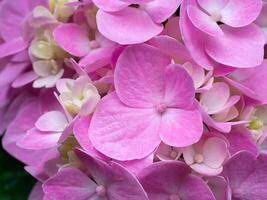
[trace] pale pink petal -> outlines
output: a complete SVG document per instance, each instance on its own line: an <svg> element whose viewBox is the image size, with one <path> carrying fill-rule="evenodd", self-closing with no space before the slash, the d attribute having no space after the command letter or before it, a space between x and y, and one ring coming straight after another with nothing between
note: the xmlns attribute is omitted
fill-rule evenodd
<svg viewBox="0 0 267 200"><path fill-rule="evenodd" d="M160 120L160 116L152 109L140 109L127 107L121 103L115 93L110 93L101 100L93 116L89 130L89 136L95 148L106 156L119 160L127 160L140 159L145 157L152 153L159 144L160 143L160 139L157 133L159 128Z"/></svg>
<svg viewBox="0 0 267 200"><path fill-rule="evenodd" d="M97 187L96 183L91 180L87 175L78 169L74 168L62 168L57 174L53 176L44 183L43 188L46 195L51 198L55 200L67 199L70 200L80 200L91 199L90 197L94 195Z"/></svg>
<svg viewBox="0 0 267 200"><path fill-rule="evenodd" d="M202 119L200 114L198 110L182 110L178 109L168 108L165 113L163 113L161 122L160 131L160 137L163 142L171 146L179 147L183 147L188 146L197 142L198 142L203 132L203 128ZM191 122L194 121L194 123Z"/></svg>
<svg viewBox="0 0 267 200"><path fill-rule="evenodd" d="M192 168L192 169L200 174L202 174L208 176L214 176L219 174L223 171L223 167L221 166L217 168L210 168L212 167L205 165L207 164L201 163L203 164L194 164L189 166Z"/></svg>
<svg viewBox="0 0 267 200"><path fill-rule="evenodd" d="M60 25L54 30L53 35L55 40L59 46L69 53L75 56L81 57L84 56L90 52L91 48L90 49L89 33L88 33L80 26L76 24L68 23L70 24L64 24Z"/></svg>
<svg viewBox="0 0 267 200"><path fill-rule="evenodd" d="M229 0L197 0L198 4L202 7L202 9L206 10L209 14L216 13L220 13L221 10L225 7Z"/></svg>
<svg viewBox="0 0 267 200"><path fill-rule="evenodd" d="M265 38L260 28L256 24L252 24L246 27L238 28L233 28L225 25L221 25L224 35L220 37L208 37L208 38L205 44L205 48L208 55L218 62L230 66L240 68L245 68L254 67L261 64L263 60L263 55L264 51L263 47L265 43Z"/></svg>
<svg viewBox="0 0 267 200"><path fill-rule="evenodd" d="M128 7L129 3L126 3L119 0L92 0L95 5L99 8L105 11L110 12L118 11L124 8Z"/></svg>
<svg viewBox="0 0 267 200"><path fill-rule="evenodd" d="M203 148L204 164L212 168L219 168L224 164L222 163L226 160L228 153L228 151L226 142L222 139L218 137L212 137L208 139L206 139L208 140L204 143Z"/></svg>
<svg viewBox="0 0 267 200"><path fill-rule="evenodd" d="M140 4L147 3L155 0L120 0L120 1L129 3L134 4Z"/></svg>
<svg viewBox="0 0 267 200"><path fill-rule="evenodd" d="M196 27L200 30L210 35L215 37L219 37L223 35L223 32L216 22L209 16L199 9L195 7L191 6L188 6L187 11L188 16L191 21L194 25Z"/></svg>
<svg viewBox="0 0 267 200"><path fill-rule="evenodd" d="M230 0L221 12L222 19L220 20L224 23L233 27L240 27L248 25L254 21L259 15L261 11L262 7L262 1L260 0Z"/></svg>
<svg viewBox="0 0 267 200"><path fill-rule="evenodd" d="M62 132L67 125L68 123L66 117L62 112L56 111L51 111L44 114L37 120L35 124L36 128L40 130L41 131L49 131Z"/></svg>
<svg viewBox="0 0 267 200"><path fill-rule="evenodd" d="M230 91L229 87L226 83L222 82L216 82L218 83L214 83L211 89L201 94L200 99L200 103L203 108L207 113L208 114L214 114L218 112L223 110L225 105L226 104L228 100L230 95Z"/></svg>
<svg viewBox="0 0 267 200"><path fill-rule="evenodd" d="M192 146L190 146L183 148L182 147L183 157L187 165L192 165L195 161L194 162L194 157L196 153L194 147L195 146L190 145Z"/></svg>
<svg viewBox="0 0 267 200"><path fill-rule="evenodd" d="M156 0L152 1L142 5L142 8L144 8L146 12L150 15L154 22L159 23L161 23L167 20L171 15L175 13L179 6L182 0L169 0L167 4L165 0Z"/></svg>
<svg viewBox="0 0 267 200"><path fill-rule="evenodd" d="M148 14L144 11L134 8L129 7L122 10L116 12L110 13L99 10L97 14L97 24L100 32L107 38L118 43L123 44L130 44L141 43L146 41L159 34L163 30L163 26L158 24L154 23ZM113 28L116 27L116 29Z"/></svg>
<svg viewBox="0 0 267 200"><path fill-rule="evenodd" d="M165 94L164 101L169 107L173 107L185 109L193 107L192 106L194 101L195 91L192 78L190 76L185 69L178 65L170 64L172 65L167 66L165 74Z"/></svg>
<svg viewBox="0 0 267 200"><path fill-rule="evenodd" d="M56 146L60 136L60 133L52 132L42 132L35 128L29 130L26 134L21 140L17 142L17 145L22 148L27 149L35 150L51 148Z"/></svg>
<svg viewBox="0 0 267 200"><path fill-rule="evenodd" d="M162 101L164 97L164 75L166 67L171 62L170 58L162 53L157 49L151 46L145 44L139 45L131 46L124 50L118 60L115 70L114 78L116 91L121 101L127 105L133 107L153 107Z"/></svg>

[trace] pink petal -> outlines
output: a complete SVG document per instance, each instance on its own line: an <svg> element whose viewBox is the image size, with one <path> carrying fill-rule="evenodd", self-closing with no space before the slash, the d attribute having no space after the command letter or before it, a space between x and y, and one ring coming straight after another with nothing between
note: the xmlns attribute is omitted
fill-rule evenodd
<svg viewBox="0 0 267 200"><path fill-rule="evenodd" d="M91 198L94 194L97 186L86 174L75 168L62 168L57 174L53 176L44 183L43 187L45 194L49 196L51 198L57 200L63 199L74 200L78 200L91 199Z"/></svg>
<svg viewBox="0 0 267 200"><path fill-rule="evenodd" d="M101 68L107 65L111 62L111 59L114 48L112 47L108 47L106 48L100 48L92 50L89 54L82 58L79 62L79 66L85 70L88 73L94 72L100 68Z"/></svg>
<svg viewBox="0 0 267 200"><path fill-rule="evenodd" d="M159 23L161 23L167 20L171 15L175 13L181 3L182 0L169 0L167 4L165 0L155 0L142 5L142 6L149 15L150 15L154 22Z"/></svg>
<svg viewBox="0 0 267 200"><path fill-rule="evenodd" d="M151 39L148 43L153 46L156 47L165 54L166 54L175 59L176 63L184 63L192 59L191 55L190 54L186 48L182 43L175 39L166 35L160 35Z"/></svg>
<svg viewBox="0 0 267 200"><path fill-rule="evenodd" d="M192 6L188 6L187 9L187 13L189 18L194 25L196 27L200 30L210 35L215 37L219 37L223 35L223 33L221 29L215 21L209 16L197 8Z"/></svg>
<svg viewBox="0 0 267 200"><path fill-rule="evenodd" d="M140 4L147 3L155 0L120 0L120 1L129 3L134 4Z"/></svg>
<svg viewBox="0 0 267 200"><path fill-rule="evenodd" d="M34 129L29 130L26 134L21 140L17 142L17 145L22 148L27 149L37 150L50 148L56 146L59 139L60 135L59 133L46 132L42 132L36 129L36 128L32 128Z"/></svg>
<svg viewBox="0 0 267 200"><path fill-rule="evenodd" d="M37 182L32 189L30 194L28 198L28 200L43 200L44 196L43 187L42 189L42 184L41 182Z"/></svg>
<svg viewBox="0 0 267 200"><path fill-rule="evenodd" d="M203 108L207 113L208 114L214 114L219 112L223 110L225 105L227 102L230 96L230 90L228 85L223 82L216 82L218 83L214 83L211 89L201 94L200 99L200 103Z"/></svg>
<svg viewBox="0 0 267 200"><path fill-rule="evenodd" d="M234 127L232 131L229 133L224 135L230 143L229 150L231 154L232 155L240 151L247 151L251 153L256 156L258 153L258 149L256 144L250 133L246 128L241 126L236 126L238 127Z"/></svg>
<svg viewBox="0 0 267 200"><path fill-rule="evenodd" d="M53 35L55 40L59 46L69 53L75 56L81 57L86 55L86 54L90 52L91 48L90 47L89 34L80 26L76 24L68 23L70 24L64 24L60 25L54 30Z"/></svg>
<svg viewBox="0 0 267 200"><path fill-rule="evenodd" d="M163 26L158 24L154 23L148 14L144 11L134 8L129 7L122 10L116 12L110 13L99 10L97 13L97 24L100 32L107 38L118 43L123 44L130 44L141 43L146 41L159 34L163 30ZM116 27L116 29L113 28Z"/></svg>
<svg viewBox="0 0 267 200"><path fill-rule="evenodd" d="M188 0L184 0L181 5L181 11L180 26L181 32L185 45L193 58L199 65L204 67L205 69L209 70L213 69L214 63L208 56L205 51L205 42L207 35L194 26L189 18L187 14L187 8L189 5L196 6L196 3L191 2Z"/></svg>
<svg viewBox="0 0 267 200"><path fill-rule="evenodd" d="M229 1L222 11L221 13L222 17L221 21L228 25L232 26L233 27L240 27L248 25L254 21L259 15L261 11L262 7L262 1L260 0L229 0Z"/></svg>
<svg viewBox="0 0 267 200"><path fill-rule="evenodd" d="M96 6L102 10L109 12L113 12L118 11L127 7L128 7L129 3L124 3L123 1L117 0L93 0L93 2Z"/></svg>
<svg viewBox="0 0 267 200"><path fill-rule="evenodd" d="M115 93L111 93L101 100L93 116L89 130L90 138L94 147L103 154L117 160L127 160L140 159L145 157L152 153L159 144L160 143L160 139L157 133L159 128L160 118L155 112L154 109L140 109L127 107L121 103Z"/></svg>
<svg viewBox="0 0 267 200"><path fill-rule="evenodd" d="M252 24L242 28L232 28L225 25L221 25L224 35L220 37L208 37L205 46L206 51L213 59L222 64L234 67L241 68L245 68L254 67L261 64L263 60L263 56L264 50L263 48L265 41L264 35L260 29L257 25Z"/></svg>
<svg viewBox="0 0 267 200"><path fill-rule="evenodd" d="M171 146L179 147L183 147L188 146L197 142L198 142L203 132L203 128L202 119L200 114L198 110L184 110L168 108L164 114L163 112L162 119L160 129L160 137L163 142ZM194 123L191 122L194 121Z"/></svg>
<svg viewBox="0 0 267 200"><path fill-rule="evenodd" d="M153 107L162 101L164 97L164 74L166 66L171 62L170 58L162 53L154 47L145 44L139 45L131 46L125 49L119 58L115 70L114 78L116 91L121 101L127 105L133 107Z"/></svg>
<svg viewBox="0 0 267 200"><path fill-rule="evenodd" d="M178 65L171 64L166 68L165 77L165 93L164 102L170 107L182 108L183 109L191 108L193 104L195 93L193 82L192 78L190 76L185 69Z"/></svg>
<svg viewBox="0 0 267 200"><path fill-rule="evenodd" d="M49 131L62 132L67 125L68 123L66 117L62 112L56 111L51 111L44 114L39 118L35 124L36 128L40 130L41 131Z"/></svg>
<svg viewBox="0 0 267 200"><path fill-rule="evenodd" d="M222 166L224 161L226 160L228 153L227 145L225 141L222 139L218 137L214 137L210 138L204 143L203 148L204 164L212 168L218 168Z"/></svg>
<svg viewBox="0 0 267 200"><path fill-rule="evenodd" d="M21 87L30 83L39 77L38 76L34 71L28 71L30 72L26 72L22 74L13 82L12 87L16 88Z"/></svg>
<svg viewBox="0 0 267 200"><path fill-rule="evenodd" d="M215 0L217 1L211 0L197 0L198 4L202 7L202 9L206 10L209 14L216 13L220 13L222 9L226 6L229 0Z"/></svg>
<svg viewBox="0 0 267 200"><path fill-rule="evenodd" d="M28 47L28 43L23 40L23 38L19 37L2 44L0 44L0 58L3 58L20 52L24 50Z"/></svg>

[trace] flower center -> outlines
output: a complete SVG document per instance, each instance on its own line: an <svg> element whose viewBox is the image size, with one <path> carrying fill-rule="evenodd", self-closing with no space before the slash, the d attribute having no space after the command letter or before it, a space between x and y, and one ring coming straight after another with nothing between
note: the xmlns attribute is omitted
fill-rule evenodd
<svg viewBox="0 0 267 200"><path fill-rule="evenodd" d="M216 22L220 21L222 17L220 13L212 13L211 16L212 20L214 20Z"/></svg>
<svg viewBox="0 0 267 200"><path fill-rule="evenodd" d="M98 196L102 197L106 196L106 190L104 186L100 185L96 187L96 192Z"/></svg>
<svg viewBox="0 0 267 200"><path fill-rule="evenodd" d="M260 131L263 127L264 125L262 120L258 118L254 118L256 119L251 120L248 125L248 128L255 131Z"/></svg>
<svg viewBox="0 0 267 200"><path fill-rule="evenodd" d="M199 163L201 163L205 160L204 159L203 155L199 154L196 154L194 157L194 159L195 163L201 164Z"/></svg>
<svg viewBox="0 0 267 200"><path fill-rule="evenodd" d="M178 152L177 152L173 150L172 150L170 154L170 157L174 159L176 159L178 155Z"/></svg>
<svg viewBox="0 0 267 200"><path fill-rule="evenodd" d="M156 111L161 114L162 113L164 113L166 111L167 107L165 103L159 103L156 107Z"/></svg>

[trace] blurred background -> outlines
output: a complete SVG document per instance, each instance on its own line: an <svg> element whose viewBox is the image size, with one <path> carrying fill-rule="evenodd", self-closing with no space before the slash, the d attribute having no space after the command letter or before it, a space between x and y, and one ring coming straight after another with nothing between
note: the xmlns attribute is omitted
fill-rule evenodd
<svg viewBox="0 0 267 200"><path fill-rule="evenodd" d="M24 171L24 165L12 157L10 156L0 147L0 200L27 200L27 198L36 180L30 176L27 172Z"/></svg>

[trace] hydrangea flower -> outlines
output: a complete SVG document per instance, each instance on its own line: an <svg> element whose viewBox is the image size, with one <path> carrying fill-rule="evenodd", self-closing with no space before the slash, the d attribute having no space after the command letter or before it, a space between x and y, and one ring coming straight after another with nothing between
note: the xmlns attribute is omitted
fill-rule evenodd
<svg viewBox="0 0 267 200"><path fill-rule="evenodd" d="M153 152L160 143L162 141L171 146L181 147L196 143L201 137L203 128L200 113L194 105L194 88L192 79L185 70L178 65L170 64L171 60L166 56L156 49L147 45L135 45L127 48L121 55L115 69L115 87L116 91L108 95L101 100L93 116L89 130L91 140L94 147L102 153L112 158L119 160L130 160L143 158ZM131 126L127 126L129 121L131 121ZM190 120L194 121L193 125Z"/></svg>
<svg viewBox="0 0 267 200"><path fill-rule="evenodd" d="M105 163L104 162L89 156L85 153L81 151L76 151L77 156L82 162L86 170L90 175L76 168L63 168L55 175L46 181L43 186L45 195L49 198L59 200L63 198L67 198L71 200L96 199L101 199L106 200L110 199L125 200L134 200L138 199L143 200L148 200L147 196L140 184L135 177L124 168L120 165L114 162L110 163L110 165Z"/></svg>
<svg viewBox="0 0 267 200"><path fill-rule="evenodd" d="M181 199L188 200L215 200L214 196L204 181L200 178L191 174L189 168L184 164L178 161L166 161L164 162L156 163L144 169L138 176L141 183L148 194L150 200L177 200Z"/></svg>

